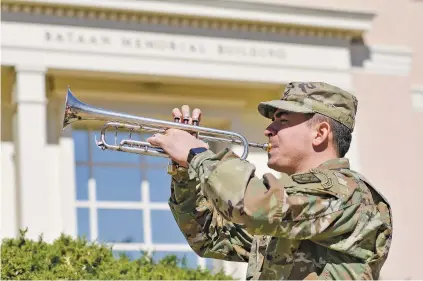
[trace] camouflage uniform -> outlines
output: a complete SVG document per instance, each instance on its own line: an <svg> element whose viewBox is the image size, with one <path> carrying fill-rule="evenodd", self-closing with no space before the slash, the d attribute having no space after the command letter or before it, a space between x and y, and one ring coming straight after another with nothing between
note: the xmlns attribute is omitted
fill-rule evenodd
<svg viewBox="0 0 423 281"><path fill-rule="evenodd" d="M208 150L194 157L188 170L181 169L173 178L169 203L176 221L191 247L199 256L248 263L247 279L378 279L381 268L387 257L391 242L392 230L391 208L388 202L362 175L350 169L348 159L344 158L332 159L306 172L290 175L282 173L279 179L268 173L260 179L254 175L256 168L227 149L216 154ZM340 89L324 83L290 83L286 88L281 100L267 102L259 104L259 112L270 119L277 108L299 112L318 112L339 121L353 130L357 101L353 96Z"/></svg>

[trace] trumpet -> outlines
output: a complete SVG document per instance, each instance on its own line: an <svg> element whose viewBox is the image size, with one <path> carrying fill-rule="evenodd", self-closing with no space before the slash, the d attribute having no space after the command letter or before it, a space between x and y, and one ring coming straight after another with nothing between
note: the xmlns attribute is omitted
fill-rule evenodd
<svg viewBox="0 0 423 281"><path fill-rule="evenodd" d="M149 142L135 140L131 139L132 134L137 132L158 133L165 133L166 130L171 128L183 130L196 134L198 138L208 142L221 142L239 145L243 146L244 149L240 158L244 160L248 157L249 147L261 148L266 151L270 150L270 144L264 144L249 142L243 135L233 132L204 127L155 119L130 115L128 114L111 111L89 105L82 102L76 98L68 87L65 105L62 130L74 122L87 120L104 121L105 123L100 132L101 136L99 141L95 140L97 146L103 150L107 149L109 150L169 158L169 155L161 148L152 146ZM110 129L115 129L117 134L118 129L124 129L129 131L129 139L125 139L117 143L115 136L115 144L106 143L106 132Z"/></svg>

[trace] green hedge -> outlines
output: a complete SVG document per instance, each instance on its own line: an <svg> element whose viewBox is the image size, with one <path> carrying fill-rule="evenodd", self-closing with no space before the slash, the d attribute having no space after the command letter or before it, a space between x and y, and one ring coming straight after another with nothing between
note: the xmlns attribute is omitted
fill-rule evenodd
<svg viewBox="0 0 423 281"><path fill-rule="evenodd" d="M63 234L51 244L44 242L41 236L37 241L30 240L25 237L26 231L21 231L19 237L14 239L3 239L1 247L1 279L39 280L54 280L61 279L84 280L93 279L102 280L106 279L113 280L149 280L153 279L202 280L229 280L233 278L222 273L212 274L208 269L192 269L187 267L184 260L181 260L171 254L156 262L144 252L139 259L131 260L123 254L118 257L113 255L112 248L103 244L92 243L83 238L74 239Z"/></svg>

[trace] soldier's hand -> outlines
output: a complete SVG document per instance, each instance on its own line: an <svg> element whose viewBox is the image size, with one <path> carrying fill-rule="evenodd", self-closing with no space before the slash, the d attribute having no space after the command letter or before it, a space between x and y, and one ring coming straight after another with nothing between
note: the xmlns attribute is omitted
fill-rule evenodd
<svg viewBox="0 0 423 281"><path fill-rule="evenodd" d="M190 109L188 105L183 105L181 109L177 108L172 109L172 114L174 122L192 125L197 126L199 125L201 118L201 110L197 108L194 109L191 116L191 114ZM178 172L184 171L187 169L185 167L177 165L177 163L173 160L169 161L171 162L168 167L168 173L174 176L178 174ZM198 138L198 133L193 132L195 133L191 133L194 137Z"/></svg>
<svg viewBox="0 0 423 281"><path fill-rule="evenodd" d="M181 166L187 168L188 166L187 160L189 153L190 149L198 147L203 147L207 149L209 148L208 144L193 136L184 130L174 129L169 129L163 134L155 134L151 137L146 140L154 146L162 148L170 157L170 158Z"/></svg>
<svg viewBox="0 0 423 281"><path fill-rule="evenodd" d="M199 125L201 120L202 114L200 109L196 108L192 111L191 115L190 108L188 105L184 105L180 108L182 109L176 108L175 107L172 111L173 118L175 122L177 122L192 125Z"/></svg>

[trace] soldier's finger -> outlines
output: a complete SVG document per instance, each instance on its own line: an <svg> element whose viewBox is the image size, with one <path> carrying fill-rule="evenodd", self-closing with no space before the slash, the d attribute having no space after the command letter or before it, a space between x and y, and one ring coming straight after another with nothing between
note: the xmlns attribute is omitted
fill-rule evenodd
<svg viewBox="0 0 423 281"><path fill-rule="evenodd" d="M192 113L193 126L194 125L199 125L201 121L202 114L200 109L196 108L195 108Z"/></svg>
<svg viewBox="0 0 423 281"><path fill-rule="evenodd" d="M191 117L189 117L186 123L186 124L193 125L193 118Z"/></svg>
<svg viewBox="0 0 423 281"><path fill-rule="evenodd" d="M182 114L179 108L175 108L172 110L172 114L173 116L174 122L176 122L180 123L182 118L181 119L182 115Z"/></svg>
<svg viewBox="0 0 423 281"><path fill-rule="evenodd" d="M188 124L190 116L191 116L190 111L190 109L188 105L183 105L182 108L182 115L183 123Z"/></svg>

